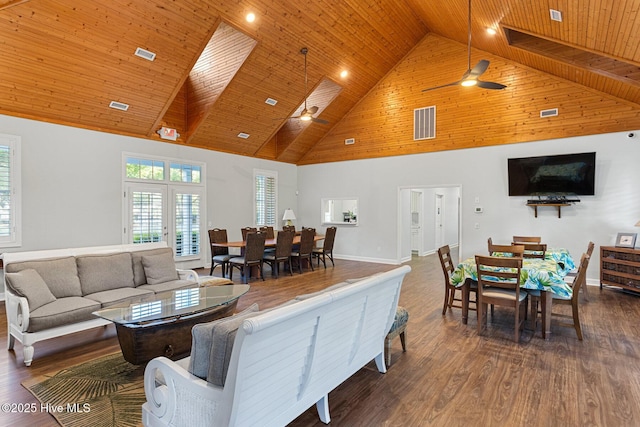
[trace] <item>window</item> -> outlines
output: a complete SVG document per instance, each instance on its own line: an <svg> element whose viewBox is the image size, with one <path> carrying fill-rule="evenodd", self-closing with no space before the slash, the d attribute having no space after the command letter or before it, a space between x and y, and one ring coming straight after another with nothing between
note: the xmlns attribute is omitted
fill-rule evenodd
<svg viewBox="0 0 640 427"><path fill-rule="evenodd" d="M254 170L254 189L255 211L255 226L276 226L277 218L277 172L273 171Z"/></svg>
<svg viewBox="0 0 640 427"><path fill-rule="evenodd" d="M204 165L158 158L145 158L127 154L124 158L125 169L124 176L124 185L125 205L124 209L125 225L123 242L128 243L141 243L165 241L173 248L176 260L195 260L201 258L203 251L201 247L202 236L206 231L202 222L205 206Z"/></svg>
<svg viewBox="0 0 640 427"><path fill-rule="evenodd" d="M11 135L0 134L0 247L15 247L21 245L21 222L20 213L21 204L20 141L20 137Z"/></svg>

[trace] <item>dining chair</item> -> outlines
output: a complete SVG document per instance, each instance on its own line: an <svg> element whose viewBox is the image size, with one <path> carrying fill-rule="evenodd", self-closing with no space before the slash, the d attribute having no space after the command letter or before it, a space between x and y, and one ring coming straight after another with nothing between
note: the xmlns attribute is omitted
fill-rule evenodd
<svg viewBox="0 0 640 427"><path fill-rule="evenodd" d="M562 319L555 323L560 326L571 327L575 329L578 339L583 341L583 338L579 315L579 296L578 296L580 288L586 286L586 274L590 260L590 256L585 253L582 255L575 279L572 284L572 295L570 299L563 298L555 294L552 295L553 301L552 305L555 306L558 304L565 305L571 305L572 311L572 315L568 315L551 312L552 323L554 318ZM570 318L571 322L568 321Z"/></svg>
<svg viewBox="0 0 640 427"><path fill-rule="evenodd" d="M456 297L455 295L457 290L463 291L463 289L455 286L450 283L451 275L455 269L451 256L450 249L448 245L438 248L438 254L443 272L444 276L445 290L445 294L442 315L445 316L447 308L463 308L461 304L454 304L455 301L462 302L462 297ZM477 282L473 281L469 281L471 282L469 289L469 292L477 293ZM475 307L469 307L469 310L477 310L477 294L473 300L469 299L469 302L474 304Z"/></svg>
<svg viewBox="0 0 640 427"><path fill-rule="evenodd" d="M247 240L247 234L250 233L254 233L258 231L259 230L255 227L242 227L241 230L242 240L245 241Z"/></svg>
<svg viewBox="0 0 640 427"><path fill-rule="evenodd" d="M211 267L209 275L212 276L216 266L220 265L222 270L222 277L226 277L226 270L231 256L228 247L213 246L214 243L227 243L228 241L226 229L215 228L208 231L209 239L211 247L211 252L212 256L211 263Z"/></svg>
<svg viewBox="0 0 640 427"><path fill-rule="evenodd" d="M286 267L288 264L290 276L292 274L291 255L294 235L294 231L279 231L277 237L275 251L265 254L263 258L264 262L270 265L272 273L277 278L279 274L279 264L284 262Z"/></svg>
<svg viewBox="0 0 640 427"><path fill-rule="evenodd" d="M584 297L585 301L589 301L588 288L586 281L580 288L580 292ZM575 271L569 272L565 278L566 283L572 283L575 278L577 274L577 268ZM589 241L586 253L591 259L594 249L595 245L593 241Z"/></svg>
<svg viewBox="0 0 640 427"><path fill-rule="evenodd" d="M523 245L497 245L489 243L488 247L489 251L489 256L494 256L494 254L499 254L503 256L516 257L522 258L524 254L525 249Z"/></svg>
<svg viewBox="0 0 640 427"><path fill-rule="evenodd" d="M335 266L333 256L333 249L337 227L333 226L326 229L322 247L314 247L312 251L313 256L318 259L317 260L318 267L321 259L325 268L326 268L326 257L329 257L332 263L332 266Z"/></svg>
<svg viewBox="0 0 640 427"><path fill-rule="evenodd" d="M523 261L521 257L496 257L476 255L476 261L478 282L477 297L478 335L482 333L487 326L487 310L488 304L511 307L515 309L515 328L514 341L519 342L520 332L524 325L528 300L528 295L526 291L520 289L520 275Z"/></svg>
<svg viewBox="0 0 640 427"><path fill-rule="evenodd" d="M283 225L282 230L285 231L293 231L295 234L295 225Z"/></svg>
<svg viewBox="0 0 640 427"><path fill-rule="evenodd" d="M572 294L571 298L563 298L555 294L552 295L553 300L552 305L561 304L572 304L572 313L573 323L559 322L558 325L565 326L574 327L576 331L579 340L582 340L582 336L578 310L578 299L579 289L586 285L586 273L590 257L585 253L583 253L576 274L575 278L572 283ZM537 290L528 290L530 301L530 314L532 321L532 327L534 331L537 330L537 324L538 314L544 320L546 317L546 308L544 301L541 297L541 292ZM569 316L561 314L557 314L552 312L551 317L569 318ZM543 320L542 325L543 332L547 328Z"/></svg>
<svg viewBox="0 0 640 427"><path fill-rule="evenodd" d="M542 241L540 236L513 236L512 242L513 244L532 243L541 243L541 240Z"/></svg>
<svg viewBox="0 0 640 427"><path fill-rule="evenodd" d="M234 266L240 270L243 277L243 282L248 283L251 272L251 268L255 267L259 269L260 276L264 281L263 266L263 260L265 241L265 233L260 232L246 233L246 245L244 254L237 257L231 257L229 260L229 279L232 280L233 270Z"/></svg>
<svg viewBox="0 0 640 427"><path fill-rule="evenodd" d="M294 248L291 254L291 258L297 260L299 272L302 273L302 264L303 260L307 260L312 271L314 270L312 262L312 255L314 243L315 229L311 228L304 228L301 232L299 249Z"/></svg>
<svg viewBox="0 0 640 427"><path fill-rule="evenodd" d="M520 243L520 245L524 246L524 250L523 257L526 258L544 259L547 249L547 244L529 243Z"/></svg>
<svg viewBox="0 0 640 427"><path fill-rule="evenodd" d="M266 236L266 239L274 239L275 237L274 227L270 226L263 226L259 228L259 231L264 232Z"/></svg>

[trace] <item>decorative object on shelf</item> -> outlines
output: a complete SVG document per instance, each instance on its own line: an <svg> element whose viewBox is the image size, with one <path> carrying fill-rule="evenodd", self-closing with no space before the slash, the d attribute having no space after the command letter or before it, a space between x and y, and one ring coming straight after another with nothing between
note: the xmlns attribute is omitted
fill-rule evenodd
<svg viewBox="0 0 640 427"><path fill-rule="evenodd" d="M293 225L292 220L295 220L296 218L294 213L292 209L288 208L284 211L283 220L283 221L287 221L286 224L286 225L290 226Z"/></svg>
<svg viewBox="0 0 640 427"><path fill-rule="evenodd" d="M635 246L636 239L637 235L637 233L618 233L616 240L616 242L615 247L626 248L634 248Z"/></svg>

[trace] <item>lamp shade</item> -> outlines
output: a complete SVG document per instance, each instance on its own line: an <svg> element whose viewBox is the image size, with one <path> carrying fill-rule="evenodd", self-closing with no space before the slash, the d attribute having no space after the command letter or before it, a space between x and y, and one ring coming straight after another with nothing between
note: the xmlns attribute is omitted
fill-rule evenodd
<svg viewBox="0 0 640 427"><path fill-rule="evenodd" d="M288 208L284 211L284 214L282 219L287 221L294 220L296 219L295 215L292 209Z"/></svg>

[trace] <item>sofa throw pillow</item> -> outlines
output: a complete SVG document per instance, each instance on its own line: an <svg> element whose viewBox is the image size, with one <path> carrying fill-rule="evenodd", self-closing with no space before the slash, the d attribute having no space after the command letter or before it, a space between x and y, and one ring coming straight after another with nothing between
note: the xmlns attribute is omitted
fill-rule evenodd
<svg viewBox="0 0 640 427"><path fill-rule="evenodd" d="M207 380L207 378L213 345L213 335L215 327L222 322L232 320L238 323L236 330L248 315L257 313L259 309L258 304L254 303L243 311L232 316L201 324L194 325L192 329L192 344L188 371L192 374L202 379Z"/></svg>
<svg viewBox="0 0 640 427"><path fill-rule="evenodd" d="M142 262L147 280L147 284L154 285L180 279L179 278L176 269L172 253L167 252L162 254L145 256L142 257Z"/></svg>
<svg viewBox="0 0 640 427"><path fill-rule="evenodd" d="M13 273L28 269L35 269L45 282L53 295L57 298L76 296L82 296L82 290L77 268L75 257L70 256L61 258L41 259L11 263L5 266L5 272Z"/></svg>
<svg viewBox="0 0 640 427"><path fill-rule="evenodd" d="M57 299L51 292L47 285L37 271L33 269L27 269L16 273L5 273L6 283L14 293L20 296L26 297L28 301L30 312Z"/></svg>

